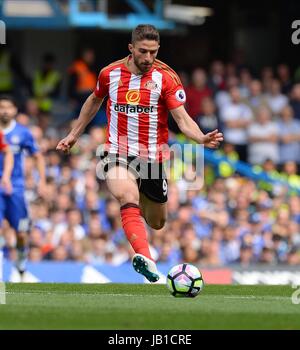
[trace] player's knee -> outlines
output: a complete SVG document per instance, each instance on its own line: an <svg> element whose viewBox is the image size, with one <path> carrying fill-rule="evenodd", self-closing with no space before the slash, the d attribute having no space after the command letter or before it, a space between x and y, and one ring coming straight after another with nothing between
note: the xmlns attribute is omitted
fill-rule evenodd
<svg viewBox="0 0 300 350"><path fill-rule="evenodd" d="M132 203L138 205L139 205L139 199L138 195L137 195L133 193L123 193L117 198L121 206L122 206L128 203Z"/></svg>

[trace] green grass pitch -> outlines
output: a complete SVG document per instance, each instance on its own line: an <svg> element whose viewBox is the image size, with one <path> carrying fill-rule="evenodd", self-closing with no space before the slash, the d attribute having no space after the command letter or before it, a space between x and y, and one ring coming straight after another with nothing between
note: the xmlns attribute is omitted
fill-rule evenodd
<svg viewBox="0 0 300 350"><path fill-rule="evenodd" d="M293 304L291 298L295 290L288 286L270 286L206 285L201 294L195 298L173 298L164 285L92 284L8 284L6 286L6 304L0 304L0 329L109 329L113 330L136 329L151 329L155 330L180 329L186 330L199 329L300 329L300 304Z"/></svg>

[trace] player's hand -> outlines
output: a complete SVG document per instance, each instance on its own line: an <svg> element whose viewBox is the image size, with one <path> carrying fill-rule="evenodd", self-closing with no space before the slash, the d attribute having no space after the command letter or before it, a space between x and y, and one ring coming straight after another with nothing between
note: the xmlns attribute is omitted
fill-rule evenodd
<svg viewBox="0 0 300 350"><path fill-rule="evenodd" d="M58 144L56 148L56 150L60 151L66 154L69 154L71 149L73 146L77 141L77 140L74 135L69 134L68 136L61 140Z"/></svg>
<svg viewBox="0 0 300 350"><path fill-rule="evenodd" d="M201 143L205 144L203 145L209 148L218 148L220 144L223 140L223 134L216 129L213 131L208 133L203 136L203 142Z"/></svg>
<svg viewBox="0 0 300 350"><path fill-rule="evenodd" d="M1 185L5 191L5 193L10 194L12 193L12 186L10 178L2 177L1 181Z"/></svg>

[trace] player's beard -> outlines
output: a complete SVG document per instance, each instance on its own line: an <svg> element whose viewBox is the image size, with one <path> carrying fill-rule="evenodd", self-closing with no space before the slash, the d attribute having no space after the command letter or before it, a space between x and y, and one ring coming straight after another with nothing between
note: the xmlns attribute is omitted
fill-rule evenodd
<svg viewBox="0 0 300 350"><path fill-rule="evenodd" d="M12 119L13 118L10 118L7 114L3 114L1 115L0 116L0 124L3 126L9 125Z"/></svg>
<svg viewBox="0 0 300 350"><path fill-rule="evenodd" d="M140 63L135 57L134 59L134 63L141 73L147 73L151 68L153 64L153 62L148 64L149 65L146 65L142 63Z"/></svg>

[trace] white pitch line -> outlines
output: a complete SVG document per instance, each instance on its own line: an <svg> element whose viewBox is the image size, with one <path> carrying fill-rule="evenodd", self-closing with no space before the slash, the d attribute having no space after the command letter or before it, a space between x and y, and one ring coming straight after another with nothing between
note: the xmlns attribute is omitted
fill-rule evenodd
<svg viewBox="0 0 300 350"><path fill-rule="evenodd" d="M248 299L259 300L290 300L290 297L274 296L258 296L253 295L249 296L224 296L224 298L229 299L245 299L250 300Z"/></svg>
<svg viewBox="0 0 300 350"><path fill-rule="evenodd" d="M20 292L7 292L4 294L13 295L30 295L34 294L47 295L74 296L114 296L135 297L145 297L145 295L132 294L112 293L82 293L64 292L60 292L32 291ZM263 296L247 295L243 296L239 295L224 296L214 295L201 295L200 293L200 297L203 298L233 299L258 300L289 300L291 297L271 296ZM154 294L154 295L147 294L147 297L165 297L169 298L169 295L158 295Z"/></svg>
<svg viewBox="0 0 300 350"><path fill-rule="evenodd" d="M111 293L90 293L62 292L54 291L48 292L50 291L32 290L28 290L23 292L21 291L6 291L5 294L8 295L41 295L76 296L95 296L99 297L103 296L108 297L106 296L112 297L110 296L123 297L136 297L134 298L140 297L144 298L146 295L133 294ZM267 296L245 295L226 295L204 294L200 294L200 298L215 299L226 299L249 300L267 300L265 301L272 300L290 300L289 296L284 297L282 296ZM153 294L155 295L147 294L146 297L163 298L170 298L170 295L161 295Z"/></svg>
<svg viewBox="0 0 300 350"><path fill-rule="evenodd" d="M49 295L70 296L68 295L77 296L116 296L135 297L145 297L145 295L130 294L114 293L82 293L62 292L54 292L34 291L29 291L23 292L19 291L21 292L6 292L6 294L17 295L32 295L32 294ZM147 296L152 297L170 297L167 295L151 295L147 294Z"/></svg>

